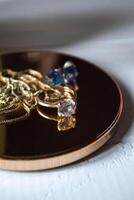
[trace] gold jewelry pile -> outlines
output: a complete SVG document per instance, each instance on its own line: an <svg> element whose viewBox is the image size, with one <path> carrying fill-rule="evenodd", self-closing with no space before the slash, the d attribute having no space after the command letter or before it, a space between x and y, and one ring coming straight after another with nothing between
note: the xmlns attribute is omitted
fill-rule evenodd
<svg viewBox="0 0 134 200"><path fill-rule="evenodd" d="M22 71L17 72L10 69L3 70L0 74L0 114L1 118L0 123L1 124L11 123L19 121L28 117L33 109L36 109L39 114L44 118L52 120L57 121L57 127L59 131L67 130L75 127L76 121L75 115L76 111L76 97L77 99L76 91L78 88L74 75L74 71L69 71L70 69L72 70L72 63L68 61L63 67L64 73L59 69L52 69L48 76L45 77L44 81L41 73L33 69L29 69ZM49 114L45 111L48 109L53 109L53 108L58 110L56 115ZM62 78L62 81L58 78ZM4 116L7 119L3 119ZM59 82L57 82L57 77ZM46 109L44 112L44 108ZM60 72L57 71L60 70Z"/></svg>

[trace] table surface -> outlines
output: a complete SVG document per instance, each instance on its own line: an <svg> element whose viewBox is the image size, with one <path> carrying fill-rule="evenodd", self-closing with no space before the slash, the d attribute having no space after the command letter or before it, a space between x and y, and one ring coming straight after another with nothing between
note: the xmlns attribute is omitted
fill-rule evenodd
<svg viewBox="0 0 134 200"><path fill-rule="evenodd" d="M94 63L99 66L113 76L117 80L121 87L124 98L124 110L120 126L118 132L115 137L111 140L100 150L93 156L83 161L73 165L54 170L37 172L30 173L26 172L13 172L0 170L0 199L5 200L15 199L18 200L58 200L63 199L63 195L65 200L76 199L108 200L112 199L119 200L131 200L134 195L134 183L133 179L134 163L134 72L134 1L114 0L89 1L91 0L63 1L59 0L51 1L43 0L45 1L26 0L22 1L12 0L0 0L0 52L34 48L51 49L78 56Z"/></svg>

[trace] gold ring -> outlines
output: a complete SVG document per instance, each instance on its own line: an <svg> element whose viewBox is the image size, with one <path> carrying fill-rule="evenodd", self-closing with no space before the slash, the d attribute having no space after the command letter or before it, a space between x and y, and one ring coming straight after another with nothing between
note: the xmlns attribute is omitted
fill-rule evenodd
<svg viewBox="0 0 134 200"><path fill-rule="evenodd" d="M53 120L51 121L56 121L57 123L57 129L60 131L65 131L70 129L75 128L76 124L76 119L74 115L66 116L62 117L64 116L53 115L49 114L43 110L42 111L40 106L37 106L36 108L40 116L41 116L46 119Z"/></svg>

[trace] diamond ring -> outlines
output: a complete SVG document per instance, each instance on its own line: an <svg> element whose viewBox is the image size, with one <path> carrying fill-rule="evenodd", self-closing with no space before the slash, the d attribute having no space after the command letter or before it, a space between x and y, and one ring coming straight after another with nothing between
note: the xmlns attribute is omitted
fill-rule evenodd
<svg viewBox="0 0 134 200"><path fill-rule="evenodd" d="M56 121L57 123L57 129L60 131L65 131L70 129L75 128L76 124L76 117L73 115L62 116L49 114L45 111L43 111L45 110L41 108L43 107L37 106L37 110L38 112L41 116L42 117L46 119L53 120L51 121Z"/></svg>
<svg viewBox="0 0 134 200"><path fill-rule="evenodd" d="M45 80L50 87L54 88L53 92L51 89L43 92L38 95L38 103L37 110L40 115L45 118L56 121L58 122L57 126L58 130L62 131L67 129L74 128L76 123L76 119L74 115L76 114L76 105L77 95L76 90L77 92L78 88L76 77L78 76L78 73L76 67L72 62L68 61L64 64L63 68L53 68L45 78ZM57 110L57 114L55 115L51 115L46 112L42 111L41 107L48 108L56 108ZM60 93L55 93L55 89L58 90L59 92Z"/></svg>

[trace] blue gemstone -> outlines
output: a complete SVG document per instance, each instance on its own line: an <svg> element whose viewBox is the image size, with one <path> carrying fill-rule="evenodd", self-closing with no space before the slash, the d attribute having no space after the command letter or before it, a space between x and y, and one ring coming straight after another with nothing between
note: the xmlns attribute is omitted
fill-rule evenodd
<svg viewBox="0 0 134 200"><path fill-rule="evenodd" d="M72 62L68 61L64 64L63 69L63 73L65 76L70 75L74 76L72 77L77 77L78 76L78 72L76 67Z"/></svg>
<svg viewBox="0 0 134 200"><path fill-rule="evenodd" d="M45 80L46 78L47 83L54 86L58 85L62 83L62 77L58 71L58 69L54 69L54 67L46 77Z"/></svg>
<svg viewBox="0 0 134 200"><path fill-rule="evenodd" d="M68 61L64 64L63 69L63 77L64 81L66 84L75 85L77 84L76 81L77 83L76 79L78 75L78 72L76 67L72 62Z"/></svg>

